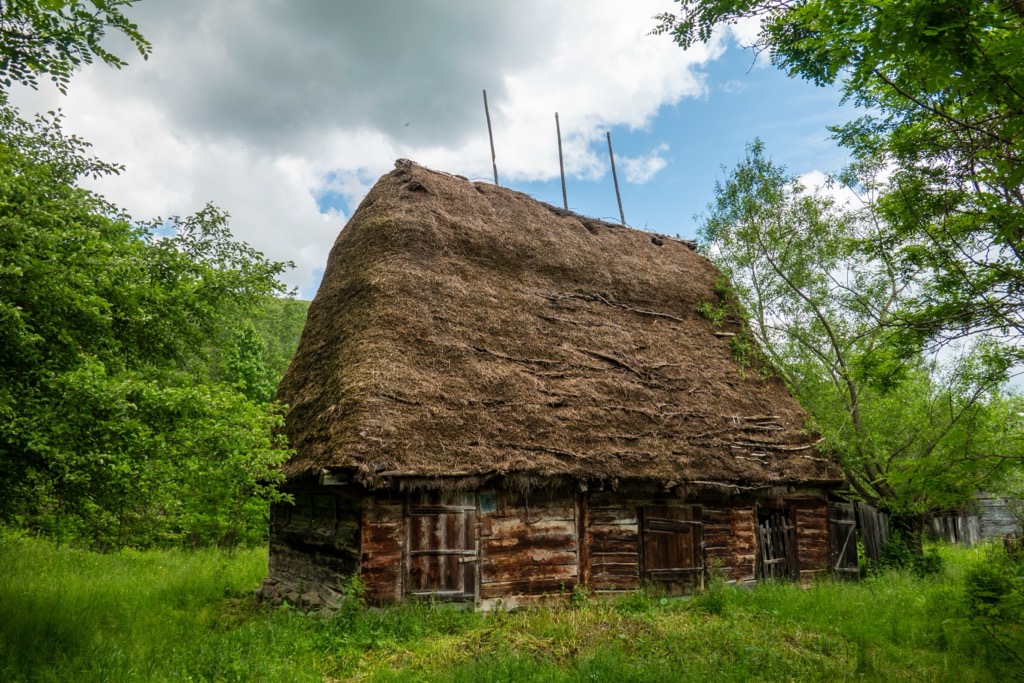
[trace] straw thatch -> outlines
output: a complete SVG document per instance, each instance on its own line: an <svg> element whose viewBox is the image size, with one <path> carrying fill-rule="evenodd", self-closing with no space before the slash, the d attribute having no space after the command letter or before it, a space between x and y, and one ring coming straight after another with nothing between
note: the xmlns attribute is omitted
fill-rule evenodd
<svg viewBox="0 0 1024 683"><path fill-rule="evenodd" d="M435 172L403 160L372 189L335 242L294 360L280 386L278 397L290 406L285 426L296 456L283 467L289 478L334 469L348 470L365 486L379 486L410 479L444 482L500 476L533 480L644 481L666 486L700 482L750 486L839 481L838 471L813 450L814 437L802 431L805 415L778 378L767 378L736 360L729 335L742 331L738 321L716 327L696 310L703 303L717 303L715 267L684 242L577 216L507 189Z"/></svg>

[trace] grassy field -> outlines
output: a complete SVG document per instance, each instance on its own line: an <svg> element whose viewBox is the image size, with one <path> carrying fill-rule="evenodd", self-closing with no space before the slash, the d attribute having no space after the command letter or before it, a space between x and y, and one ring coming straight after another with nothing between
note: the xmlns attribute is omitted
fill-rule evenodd
<svg viewBox="0 0 1024 683"><path fill-rule="evenodd" d="M986 631L967 616L963 574L986 560L986 550L941 548L945 570L927 580L892 572L854 584L825 582L806 590L778 583L740 591L722 585L688 600L642 593L600 602L579 594L558 608L483 615L419 603L382 610L346 609L329 619L288 609L268 610L251 597L265 573L266 551L130 552L102 555L5 535L0 538L0 681L332 681L336 680L571 681L989 681L1024 680L1024 668L995 638L1023 653L1021 630Z"/></svg>

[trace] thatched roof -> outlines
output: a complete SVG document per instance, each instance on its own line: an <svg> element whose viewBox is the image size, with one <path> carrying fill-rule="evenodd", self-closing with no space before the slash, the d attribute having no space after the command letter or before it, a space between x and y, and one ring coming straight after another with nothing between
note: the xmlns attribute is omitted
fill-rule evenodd
<svg viewBox="0 0 1024 683"><path fill-rule="evenodd" d="M737 362L732 343L741 327L735 320L717 327L697 311L702 303L718 304L715 267L685 242L574 215L537 201L519 192L432 171L403 160L371 190L334 244L295 357L280 386L278 398L290 406L285 426L296 455L283 469L291 477L342 468L366 486L381 486L400 479L443 480L497 476L590 481L637 480L665 486L696 481L759 487L840 480L839 472L813 450L814 437L803 430L805 415L780 380Z"/></svg>

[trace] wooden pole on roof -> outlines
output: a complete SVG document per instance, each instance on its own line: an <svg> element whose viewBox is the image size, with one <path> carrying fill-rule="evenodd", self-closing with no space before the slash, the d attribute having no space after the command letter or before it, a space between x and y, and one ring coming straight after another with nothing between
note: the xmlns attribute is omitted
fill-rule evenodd
<svg viewBox="0 0 1024 683"><path fill-rule="evenodd" d="M620 214L620 219L622 224L625 225L624 215L615 166L610 131L606 131L610 159L617 201Z"/></svg>
<svg viewBox="0 0 1024 683"><path fill-rule="evenodd" d="M566 187L563 158L563 154L559 120L559 115L555 111L556 130L558 141L558 147L560 171L564 208L568 210Z"/></svg>
<svg viewBox="0 0 1024 683"><path fill-rule="evenodd" d="M496 159L491 120L489 112L486 90L485 88L483 91L483 98L485 109L485 114L487 122L491 153L492 157L492 163L495 185L499 185L498 174L496 164Z"/></svg>

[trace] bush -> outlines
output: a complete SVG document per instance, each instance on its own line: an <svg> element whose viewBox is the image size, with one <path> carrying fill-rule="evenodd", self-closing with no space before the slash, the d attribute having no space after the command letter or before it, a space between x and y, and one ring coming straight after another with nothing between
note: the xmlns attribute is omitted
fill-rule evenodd
<svg viewBox="0 0 1024 683"><path fill-rule="evenodd" d="M943 558L934 547L923 552L909 541L896 529L891 535L880 560L880 567L909 571L921 578L940 574L943 569Z"/></svg>
<svg viewBox="0 0 1024 683"><path fill-rule="evenodd" d="M990 545L980 559L964 572L964 601L968 617L967 624L974 633L987 655L998 664L1014 666L1024 666L1024 560L1009 555L1001 545Z"/></svg>

